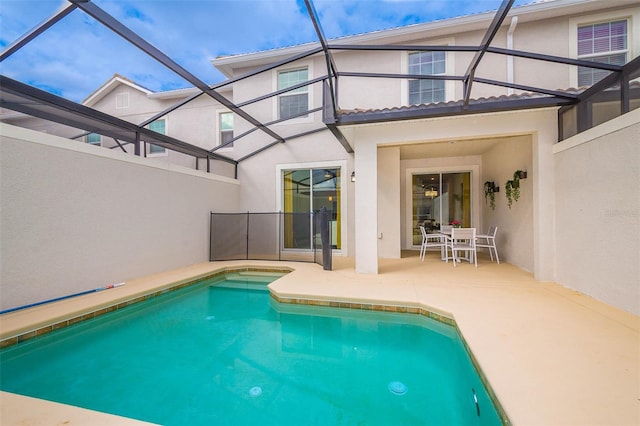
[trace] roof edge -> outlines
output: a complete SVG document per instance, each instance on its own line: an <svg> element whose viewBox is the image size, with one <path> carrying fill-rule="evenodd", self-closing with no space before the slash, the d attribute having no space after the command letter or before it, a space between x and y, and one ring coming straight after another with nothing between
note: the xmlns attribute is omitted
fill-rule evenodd
<svg viewBox="0 0 640 426"><path fill-rule="evenodd" d="M84 99L80 104L87 106L92 106L104 97L119 84L123 84L149 95L154 92L119 74L115 73L114 75L93 92Z"/></svg>
<svg viewBox="0 0 640 426"><path fill-rule="evenodd" d="M483 24L493 18L495 10L473 14L398 27L329 39L327 43L368 44L382 39L399 38L426 32L436 32L445 30L449 33L456 33L460 27L464 27L466 31L475 29L474 25L480 29L484 28ZM548 18L550 12L556 14L558 9L571 9L562 14L598 9L602 9L633 4L631 0L620 0L620 3L613 4L597 0L540 0L532 3L514 7L510 10L507 16L516 16L528 18L532 20ZM260 64L264 62L272 61L279 57L293 55L320 45L318 41L303 44L248 53L243 53L215 58L210 61L212 65L228 77L232 78L234 65L239 64L243 66ZM536 15L541 15L538 19Z"/></svg>

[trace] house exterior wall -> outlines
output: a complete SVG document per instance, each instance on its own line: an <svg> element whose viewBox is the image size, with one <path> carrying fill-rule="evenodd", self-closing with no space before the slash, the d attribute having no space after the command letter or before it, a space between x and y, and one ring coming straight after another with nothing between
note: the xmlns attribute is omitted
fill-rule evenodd
<svg viewBox="0 0 640 426"><path fill-rule="evenodd" d="M505 194L505 182L512 179L515 170L525 170L531 173L532 167L532 136L520 136L500 143L496 145L482 156L482 162L483 178L479 184L483 185L486 180L493 180L500 188L500 192L496 193L495 210L491 209L484 199L483 189L479 190L478 194L481 198L483 231L487 231L490 226L498 226L496 242L501 261L519 265L523 269L533 272L534 268L533 241L534 234L533 223L533 176L520 181L520 197L517 202L513 202L511 208L508 207Z"/></svg>
<svg viewBox="0 0 640 426"><path fill-rule="evenodd" d="M638 315L640 311L640 194L637 187L640 182L640 108L625 115L561 142L554 147L554 166L556 178L555 195L556 244L556 282Z"/></svg>
<svg viewBox="0 0 640 426"><path fill-rule="evenodd" d="M239 182L205 173L134 157L78 143L70 144L68 140L0 123L0 189L2 212L0 219L0 275L0 310L75 293L208 260L209 253L208 228L210 211L239 211Z"/></svg>
<svg viewBox="0 0 640 426"><path fill-rule="evenodd" d="M509 27L513 18L517 17L511 36L514 49L543 54L564 57L577 57L576 33L578 25L609 20L628 19L629 60L640 53L640 6L629 1L620 1L615 3L594 3L579 9L573 4L547 13L537 12L524 12L525 8L514 8L493 39L492 46L504 48L508 47ZM487 20L478 25L478 21L448 20L449 25L440 27L424 25L427 30L420 32L420 25L338 40L335 44L386 44L476 46L480 44L491 16L487 16ZM375 109L408 104L407 83L404 79L349 77L340 77L338 81L339 91L339 107L343 109ZM332 54L339 72L408 73L408 53L399 51L353 51L333 50ZM552 90L574 87L577 83L577 72L576 67L516 57L513 61L513 76L519 84L542 87ZM476 72L476 77L502 81L507 80L509 58L505 55L486 53ZM255 97L255 93L269 93L263 90L254 91L259 87L266 87L272 71L234 86L234 100L238 102ZM447 52L447 74L453 76L464 76L475 52ZM284 66L280 69L291 69L302 66L310 66L310 78L326 75L326 66L323 55L318 55ZM254 58L250 54L214 61L214 64L222 64L235 76L251 70L244 65ZM472 87L471 98L477 98L511 94L508 88L475 82ZM446 83L446 101L463 99L463 83L450 81ZM260 65L288 57L291 49L282 49L254 64ZM253 112L262 118L267 109L257 105ZM314 99L320 100L320 85L314 85ZM596 7L601 10L589 10ZM517 94L523 91L513 90Z"/></svg>

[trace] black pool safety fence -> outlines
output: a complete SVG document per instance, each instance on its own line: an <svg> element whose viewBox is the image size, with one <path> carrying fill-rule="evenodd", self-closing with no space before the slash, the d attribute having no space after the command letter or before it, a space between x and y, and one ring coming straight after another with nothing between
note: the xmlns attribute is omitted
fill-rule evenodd
<svg viewBox="0 0 640 426"><path fill-rule="evenodd" d="M333 213L323 208L319 211L300 213L271 212L265 213L222 213L210 212L210 261L235 260L265 260L315 262L327 270L332 270L332 223Z"/></svg>

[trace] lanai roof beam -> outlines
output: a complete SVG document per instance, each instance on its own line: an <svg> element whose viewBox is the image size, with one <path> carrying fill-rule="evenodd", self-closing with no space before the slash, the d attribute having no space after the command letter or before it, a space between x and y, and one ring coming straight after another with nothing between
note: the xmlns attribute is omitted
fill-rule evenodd
<svg viewBox="0 0 640 426"><path fill-rule="evenodd" d="M334 44L329 44L328 48L332 50L352 50L356 51L360 50L365 51L433 51L458 52L475 52L479 50L480 46L446 45L356 45Z"/></svg>
<svg viewBox="0 0 640 426"><path fill-rule="evenodd" d="M476 51L474 57L470 63L465 74L464 89L464 107L468 107L473 82L476 70L479 64L509 11L515 0L503 0L483 38L480 46L480 50Z"/></svg>
<svg viewBox="0 0 640 426"><path fill-rule="evenodd" d="M134 45L172 71L238 115L275 139L282 140L283 138L276 133L266 127L256 119L210 87L194 75L171 59L165 54L100 8L91 2L80 0L68 0L73 2L86 13Z"/></svg>
<svg viewBox="0 0 640 426"><path fill-rule="evenodd" d="M256 155L274 146L283 142L276 140L263 147L256 150L238 159L238 163ZM285 138L285 142L308 135L318 133L327 130L327 127L321 127L308 131L289 136Z"/></svg>
<svg viewBox="0 0 640 426"><path fill-rule="evenodd" d="M285 93L304 87L326 80L329 77L325 75L295 85L260 96L237 104L238 107L243 107L251 104L257 102Z"/></svg>
<svg viewBox="0 0 640 426"><path fill-rule="evenodd" d="M402 74L380 73L345 72L343 71L338 73L339 76L348 77L382 78L405 79L412 79L435 80L445 80L464 81L465 77L461 76L440 75L424 74Z"/></svg>
<svg viewBox="0 0 640 426"><path fill-rule="evenodd" d="M202 91L180 101L166 109L156 114L150 118L138 124L143 127L160 118L168 114L199 97L204 93Z"/></svg>
<svg viewBox="0 0 640 426"><path fill-rule="evenodd" d="M262 73L276 68L296 61L313 55L323 51L322 47L317 47L285 59L281 61L274 62L265 66L252 71L246 73L237 77L229 79L211 86L212 89L217 89L242 80Z"/></svg>
<svg viewBox="0 0 640 426"><path fill-rule="evenodd" d="M531 86L512 83L489 79L481 78L478 77L473 80L479 83L498 86L516 89L521 90L527 92L532 92L544 94L552 96L574 100L578 100L578 95L574 93L567 92L554 90L549 90L542 88Z"/></svg>
<svg viewBox="0 0 640 426"><path fill-rule="evenodd" d="M530 59L556 63L570 65L613 71L622 71L622 66L620 65L610 64L586 60L576 59L556 56L509 49L489 46L486 52L491 53L514 56Z"/></svg>
<svg viewBox="0 0 640 426"><path fill-rule="evenodd" d="M5 48L0 55L0 62L4 61L8 57L31 41L73 11L78 7L74 4L68 4L62 7L49 18L39 24L27 33Z"/></svg>
<svg viewBox="0 0 640 426"><path fill-rule="evenodd" d="M268 126L282 122L292 119L308 115L322 110L324 107L318 107L313 109L308 110L283 118L264 123L266 127ZM224 143L217 146L210 150L212 152L230 145L234 142L253 132L258 129L254 126L253 128L239 135Z"/></svg>
<svg viewBox="0 0 640 426"><path fill-rule="evenodd" d="M327 46L326 39L325 37L315 9L312 2L309 0L304 0L310 17L321 45L324 52L328 77L329 75L328 82L330 88L331 98L331 103L334 113L337 114L337 104L336 95L337 87L334 86L333 79L335 76L337 85L337 68L330 51Z"/></svg>

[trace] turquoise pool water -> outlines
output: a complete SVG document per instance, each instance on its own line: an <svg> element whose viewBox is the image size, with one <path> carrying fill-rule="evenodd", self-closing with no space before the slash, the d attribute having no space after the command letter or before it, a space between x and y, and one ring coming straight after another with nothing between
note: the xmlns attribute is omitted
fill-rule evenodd
<svg viewBox="0 0 640 426"><path fill-rule="evenodd" d="M224 279L208 280L0 351L0 386L2 390L166 425L495 425L501 422L453 327L415 315L279 304L270 297L265 285L275 277L257 278L253 275L233 274Z"/></svg>

